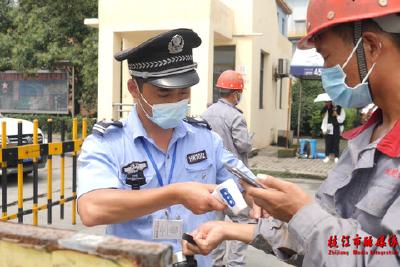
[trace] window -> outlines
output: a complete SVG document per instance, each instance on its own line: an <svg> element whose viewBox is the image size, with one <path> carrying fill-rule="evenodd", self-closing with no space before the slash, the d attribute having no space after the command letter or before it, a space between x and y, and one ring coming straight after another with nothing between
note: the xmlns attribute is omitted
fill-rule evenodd
<svg viewBox="0 0 400 267"><path fill-rule="evenodd" d="M265 66L268 60L268 55L266 52L262 51L261 50L260 57L260 71L259 90L259 109L263 109L264 107L264 77L265 73L264 70L266 69Z"/></svg>
<svg viewBox="0 0 400 267"><path fill-rule="evenodd" d="M295 31L296 35L303 36L301 35L305 35L306 31L306 21L304 20L296 20L295 23Z"/></svg>
<svg viewBox="0 0 400 267"><path fill-rule="evenodd" d="M234 70L235 70L235 59L236 47L234 46L218 46L214 47L214 59L213 82L213 103L217 102L219 97L218 89L215 86L215 85L220 74L224 71L229 69Z"/></svg>
<svg viewBox="0 0 400 267"><path fill-rule="evenodd" d="M283 95L283 80L282 77L279 81L280 85L279 94L279 109L283 109L282 101Z"/></svg>
<svg viewBox="0 0 400 267"><path fill-rule="evenodd" d="M279 7L278 8L277 16L279 29L282 35L287 36L287 14L285 14L283 10Z"/></svg>

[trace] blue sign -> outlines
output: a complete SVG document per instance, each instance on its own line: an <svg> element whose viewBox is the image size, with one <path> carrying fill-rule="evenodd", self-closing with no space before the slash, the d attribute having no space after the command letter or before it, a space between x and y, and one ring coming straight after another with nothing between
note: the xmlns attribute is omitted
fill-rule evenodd
<svg viewBox="0 0 400 267"><path fill-rule="evenodd" d="M324 67L316 66L291 66L290 73L293 76L301 78L314 77L320 77L321 75L321 71L323 68Z"/></svg>

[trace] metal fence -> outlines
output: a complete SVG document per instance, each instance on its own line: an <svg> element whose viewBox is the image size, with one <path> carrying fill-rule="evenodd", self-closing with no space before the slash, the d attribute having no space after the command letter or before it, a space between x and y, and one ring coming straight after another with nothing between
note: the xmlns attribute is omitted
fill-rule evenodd
<svg viewBox="0 0 400 267"><path fill-rule="evenodd" d="M53 123L52 119L48 119L47 124L47 143L43 137L39 141L38 128L38 120L33 120L33 135L31 141L26 141L23 134L23 126L22 121L18 121L18 127L17 144L7 144L7 124L3 121L1 126L2 130L1 139L0 159L2 170L1 184L2 192L2 213L1 220L5 221L18 219L18 223L23 223L24 219L24 215L33 214L33 224L38 226L38 213L43 210L47 210L47 223L52 225L52 208L57 205L60 205L60 218L64 220L64 204L72 200L72 224L76 224L76 199L77 177L77 155L87 134L87 120L82 118L82 126L80 139L78 136L78 121L76 117L72 121L72 140L66 140L66 126L64 121L61 126L61 142L53 142ZM18 211L14 214L7 214L8 201L7 196L7 177L8 169L13 166L17 166L18 206ZM32 162L33 176L33 204L31 208L24 208L24 195L23 191L24 177L24 163L28 160ZM38 161L47 157L47 204L38 204ZM58 199L53 199L53 173L52 169L53 163L53 156L60 155L60 187ZM65 156L70 153L72 157L72 191L70 196L65 197Z"/></svg>

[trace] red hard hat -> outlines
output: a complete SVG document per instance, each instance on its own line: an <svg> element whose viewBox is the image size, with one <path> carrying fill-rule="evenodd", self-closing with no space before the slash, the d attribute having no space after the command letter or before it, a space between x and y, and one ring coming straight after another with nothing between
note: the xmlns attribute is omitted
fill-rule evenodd
<svg viewBox="0 0 400 267"><path fill-rule="evenodd" d="M307 35L300 40L298 44L298 48L303 49L308 49L314 47L314 43L309 39L315 34L334 25L344 23L351 22L380 17L396 13L400 13L400 0L310 0L308 7L307 18Z"/></svg>
<svg viewBox="0 0 400 267"><path fill-rule="evenodd" d="M231 70L225 70L219 77L216 84L216 87L223 89L239 90L243 90L244 84L244 82L241 74L238 72Z"/></svg>

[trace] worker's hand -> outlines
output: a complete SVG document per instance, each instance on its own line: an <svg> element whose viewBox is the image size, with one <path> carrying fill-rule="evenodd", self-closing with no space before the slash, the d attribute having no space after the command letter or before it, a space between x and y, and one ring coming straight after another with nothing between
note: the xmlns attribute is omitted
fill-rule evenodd
<svg viewBox="0 0 400 267"><path fill-rule="evenodd" d="M333 111L332 114L333 117L337 117L338 115L339 114L335 111Z"/></svg>
<svg viewBox="0 0 400 267"><path fill-rule="evenodd" d="M262 189L253 187L244 183L242 185L249 195L253 197L256 204L258 205L268 213L275 218L288 223L294 215L303 207L312 202L312 198L308 195L298 186L292 183L288 182L270 176L265 179L259 179L260 182L268 188L266 189Z"/></svg>
<svg viewBox="0 0 400 267"><path fill-rule="evenodd" d="M225 224L229 224L228 222L218 221L210 221L200 226L198 229L191 233L195 242L196 242L197 246L191 244L184 240L182 241L183 255L191 255L198 254L207 255L213 250L222 242L223 242L225 237L224 233L226 228Z"/></svg>
<svg viewBox="0 0 400 267"><path fill-rule="evenodd" d="M243 196L247 204L250 208L249 216L253 219L265 218L269 217L268 213L259 206L254 202L254 198L247 193L247 191L243 191ZM241 181L240 181L241 184L246 183Z"/></svg>
<svg viewBox="0 0 400 267"><path fill-rule="evenodd" d="M178 198L178 202L183 205L190 210L195 214L203 214L207 212L217 210L221 211L225 209L226 205L222 203L215 198L211 194L217 185L215 185L198 183L194 182L186 182L184 183L177 183L173 185L176 186L176 197Z"/></svg>

